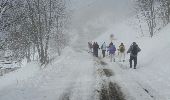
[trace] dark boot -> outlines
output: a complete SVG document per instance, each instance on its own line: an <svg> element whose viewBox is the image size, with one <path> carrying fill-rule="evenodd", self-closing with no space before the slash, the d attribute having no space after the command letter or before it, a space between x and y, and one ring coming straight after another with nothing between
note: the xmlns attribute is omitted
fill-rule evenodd
<svg viewBox="0 0 170 100"><path fill-rule="evenodd" d="M130 64L130 68L132 68L132 63L133 57L131 55L129 60Z"/></svg>
<svg viewBox="0 0 170 100"><path fill-rule="evenodd" d="M103 59L105 56L105 50L102 50Z"/></svg>
<svg viewBox="0 0 170 100"><path fill-rule="evenodd" d="M137 57L134 57L134 69L136 69L137 63Z"/></svg>

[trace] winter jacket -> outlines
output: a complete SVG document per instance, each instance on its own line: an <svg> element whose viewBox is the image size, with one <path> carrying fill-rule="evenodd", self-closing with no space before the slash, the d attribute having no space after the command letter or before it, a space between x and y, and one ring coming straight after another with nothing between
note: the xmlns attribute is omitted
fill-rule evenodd
<svg viewBox="0 0 170 100"><path fill-rule="evenodd" d="M106 43L103 43L101 47L102 50L106 50L107 46L106 47Z"/></svg>
<svg viewBox="0 0 170 100"><path fill-rule="evenodd" d="M93 47L94 50L98 50L99 49L99 45L98 44L94 44Z"/></svg>
<svg viewBox="0 0 170 100"><path fill-rule="evenodd" d="M116 50L116 47L113 45L110 46L108 52L109 50L109 54L114 54Z"/></svg>
<svg viewBox="0 0 170 100"><path fill-rule="evenodd" d="M128 53L130 53L130 56L135 57L137 57L137 53L136 55L132 53L133 47L136 46L137 46L137 52L140 52L141 50L136 43L135 45L131 45L127 52Z"/></svg>

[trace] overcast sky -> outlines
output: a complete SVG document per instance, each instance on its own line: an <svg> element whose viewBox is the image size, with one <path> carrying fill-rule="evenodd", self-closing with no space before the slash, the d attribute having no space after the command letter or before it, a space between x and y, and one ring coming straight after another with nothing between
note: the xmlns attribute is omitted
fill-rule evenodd
<svg viewBox="0 0 170 100"><path fill-rule="evenodd" d="M113 23L119 20L121 20L128 16L132 11L132 6L130 0L70 0L71 2L72 8L74 9L73 20L75 24L78 24L78 26L82 26L79 24L83 24L87 23L92 22L97 19L101 20L101 19L105 21L106 23L111 22Z"/></svg>
<svg viewBox="0 0 170 100"><path fill-rule="evenodd" d="M125 20L125 19L132 11L132 6L130 0L70 0L71 2L72 7L73 11L72 16L72 24L71 26L74 31L81 35L88 34L93 34L95 36L94 33L97 36L102 33L106 32L110 27L112 27L111 25L118 23L119 23L119 21ZM91 38L91 39L96 37L94 37L88 37Z"/></svg>

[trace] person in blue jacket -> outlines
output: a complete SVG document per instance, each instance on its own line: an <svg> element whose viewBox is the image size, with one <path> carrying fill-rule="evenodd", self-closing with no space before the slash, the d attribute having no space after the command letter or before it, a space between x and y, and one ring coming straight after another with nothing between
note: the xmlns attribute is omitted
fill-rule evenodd
<svg viewBox="0 0 170 100"><path fill-rule="evenodd" d="M112 63L113 59L115 63L115 53L116 49L115 45L111 44L108 49L110 57L110 60Z"/></svg>

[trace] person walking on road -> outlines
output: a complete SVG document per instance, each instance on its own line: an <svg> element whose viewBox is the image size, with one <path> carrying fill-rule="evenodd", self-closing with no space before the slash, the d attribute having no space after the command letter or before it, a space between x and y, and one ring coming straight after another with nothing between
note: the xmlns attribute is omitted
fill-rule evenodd
<svg viewBox="0 0 170 100"><path fill-rule="evenodd" d="M97 57L98 57L98 49L100 49L98 43L96 42L94 42L93 47L93 55Z"/></svg>
<svg viewBox="0 0 170 100"><path fill-rule="evenodd" d="M115 63L115 53L116 49L115 45L111 44L109 47L109 48L108 52L109 50L110 60L112 63L113 59Z"/></svg>
<svg viewBox="0 0 170 100"><path fill-rule="evenodd" d="M128 49L127 53L130 53L130 59L129 60L130 64L130 68L132 68L132 61L134 61L134 69L136 69L137 63L137 58L138 52L142 51L141 50L136 43L137 42L133 42L129 49Z"/></svg>
<svg viewBox="0 0 170 100"><path fill-rule="evenodd" d="M88 49L89 47L88 53L92 53L92 51L93 47L92 42L88 42Z"/></svg>
<svg viewBox="0 0 170 100"><path fill-rule="evenodd" d="M104 42L101 47L103 58L105 57L106 47L107 49L106 43Z"/></svg>
<svg viewBox="0 0 170 100"><path fill-rule="evenodd" d="M93 46L93 56L95 56L95 48L96 42L94 42L92 48Z"/></svg>
<svg viewBox="0 0 170 100"><path fill-rule="evenodd" d="M125 59L125 47L123 43L121 43L118 50L119 52L118 51L119 59L120 63L122 60L124 63Z"/></svg>

